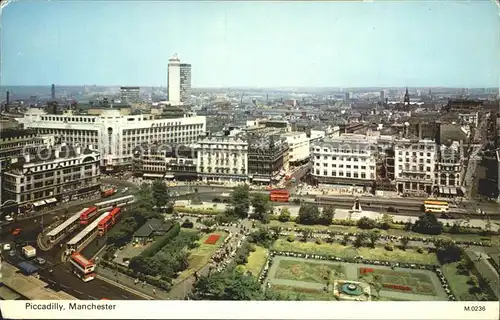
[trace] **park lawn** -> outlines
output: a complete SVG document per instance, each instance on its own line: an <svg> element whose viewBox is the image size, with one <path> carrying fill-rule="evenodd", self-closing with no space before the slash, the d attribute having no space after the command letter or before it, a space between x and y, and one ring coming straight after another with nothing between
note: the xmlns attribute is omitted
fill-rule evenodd
<svg viewBox="0 0 500 320"><path fill-rule="evenodd" d="M319 244L312 242L298 242L300 241L289 242L285 239L279 239L273 244L273 249L277 251L286 251L310 254L321 254L332 255L343 258L353 258L357 256L363 256L363 259L380 260L404 263L413 263L438 264L437 256L433 253L419 253L411 249L401 250L396 248L392 251L388 251L381 247L372 248L360 247L362 248L357 248L350 246L344 246L338 243L334 243L330 244L326 243Z"/></svg>
<svg viewBox="0 0 500 320"><path fill-rule="evenodd" d="M323 284L332 276L335 278L344 278L345 276L344 266L324 263L318 263L303 261L283 259L279 261L278 268L273 278L280 279L299 281Z"/></svg>
<svg viewBox="0 0 500 320"><path fill-rule="evenodd" d="M267 260L268 253L268 249L260 246L255 246L255 251L250 253L247 264L245 266L245 270L249 271L253 276L258 277L260 274Z"/></svg>
<svg viewBox="0 0 500 320"><path fill-rule="evenodd" d="M190 276L207 264L212 256L215 252L222 244L224 240L228 235L226 232L218 232L220 231L206 234L198 241L199 246L191 250L189 256L188 260L189 264L188 268L182 272L176 280L178 282ZM221 236L215 244L206 244L204 243L208 238L212 234L218 234Z"/></svg>
<svg viewBox="0 0 500 320"><path fill-rule="evenodd" d="M330 291L327 292L323 290L317 289L302 288L295 286L275 285L271 285L271 290L285 295L293 300L298 300L296 299L300 297L301 300L312 301L329 301L336 300L332 292Z"/></svg>
<svg viewBox="0 0 500 320"><path fill-rule="evenodd" d="M470 285L466 282L469 280L469 276L460 274L457 271L458 262L446 264L441 266L442 271L449 284L451 290L459 301L476 301L477 299L475 295L470 293L469 292Z"/></svg>
<svg viewBox="0 0 500 320"><path fill-rule="evenodd" d="M444 233L440 235L430 235L418 233L401 229L388 229L388 230L372 229L380 231L380 235L385 235L414 237L437 238L451 239L457 241L466 241L489 242L493 245L500 246L500 237L496 236L491 237L487 237L477 234L454 234ZM301 225L294 222L282 222L275 220L271 220L269 226L279 226L283 228L293 228L297 227L303 229L318 231L329 232L329 231L347 233L355 233L363 231L367 231L354 226L332 225L328 226L320 225Z"/></svg>

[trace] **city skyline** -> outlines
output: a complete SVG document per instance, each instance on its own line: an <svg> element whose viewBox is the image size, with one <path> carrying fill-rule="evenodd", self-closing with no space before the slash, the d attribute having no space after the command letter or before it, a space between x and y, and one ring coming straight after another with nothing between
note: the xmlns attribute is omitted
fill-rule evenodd
<svg viewBox="0 0 500 320"><path fill-rule="evenodd" d="M192 87L490 87L498 87L500 72L497 53L500 49L498 39L499 25L495 3L491 1L461 2L407 2L403 3L381 2L361 3L316 2L312 3L220 2L72 2L68 3L18 1L5 6L2 13L2 67L1 82L2 86L25 85L73 85L94 84L107 86L126 85L151 86L166 86L168 58L177 52L181 60L193 65Z"/></svg>

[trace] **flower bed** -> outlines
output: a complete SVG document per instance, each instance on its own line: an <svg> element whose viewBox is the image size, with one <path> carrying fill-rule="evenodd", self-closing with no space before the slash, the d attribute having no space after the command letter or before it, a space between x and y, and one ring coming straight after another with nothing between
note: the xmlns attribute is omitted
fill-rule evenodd
<svg viewBox="0 0 500 320"><path fill-rule="evenodd" d="M411 292L412 290L413 289L407 286L395 284L384 284L382 285L384 288L398 290L407 292Z"/></svg>
<svg viewBox="0 0 500 320"><path fill-rule="evenodd" d="M359 270L360 274L364 274L373 273L374 271L374 269L372 268L360 268Z"/></svg>
<svg viewBox="0 0 500 320"><path fill-rule="evenodd" d="M216 243L219 239L221 236L218 234L211 234L204 243L206 244L210 244L211 245L216 244Z"/></svg>

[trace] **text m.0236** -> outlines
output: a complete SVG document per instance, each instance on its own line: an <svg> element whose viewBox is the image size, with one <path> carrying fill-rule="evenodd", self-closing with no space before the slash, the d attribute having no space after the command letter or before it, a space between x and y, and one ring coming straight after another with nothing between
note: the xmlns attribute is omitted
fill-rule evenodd
<svg viewBox="0 0 500 320"><path fill-rule="evenodd" d="M479 312L487 310L485 306L464 306L464 311L469 311L476 312L480 311Z"/></svg>

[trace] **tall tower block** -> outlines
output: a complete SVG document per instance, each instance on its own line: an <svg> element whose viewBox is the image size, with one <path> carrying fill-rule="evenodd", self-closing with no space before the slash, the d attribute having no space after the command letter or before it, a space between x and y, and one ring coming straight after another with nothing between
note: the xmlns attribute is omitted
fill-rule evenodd
<svg viewBox="0 0 500 320"><path fill-rule="evenodd" d="M175 55L169 59L168 70L168 79L167 83L168 89L168 101L173 105L179 105L181 101L181 71L180 73L181 65L180 60L177 54L173 54Z"/></svg>

